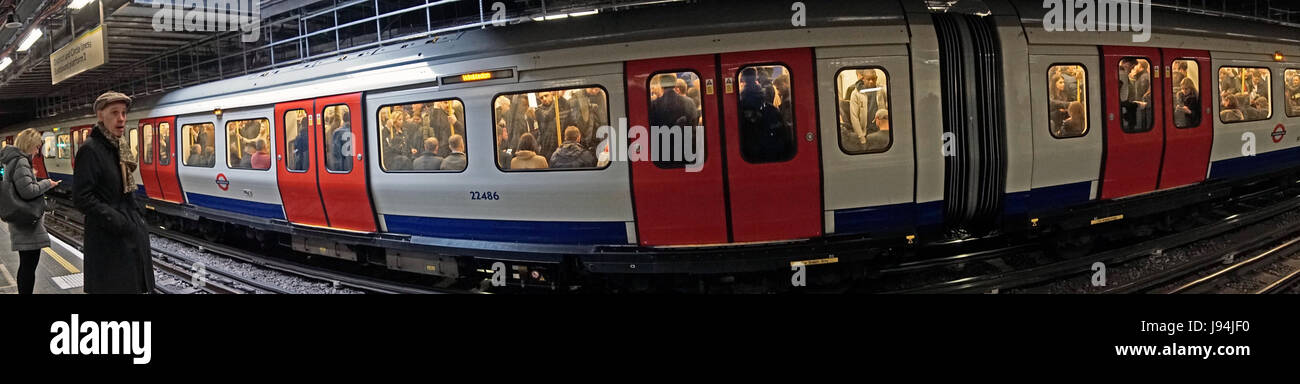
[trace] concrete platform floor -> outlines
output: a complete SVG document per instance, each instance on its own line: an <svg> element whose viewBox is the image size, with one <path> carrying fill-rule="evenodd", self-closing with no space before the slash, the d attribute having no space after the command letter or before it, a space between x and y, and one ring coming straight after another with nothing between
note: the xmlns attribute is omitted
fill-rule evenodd
<svg viewBox="0 0 1300 384"><path fill-rule="evenodd" d="M36 280L33 290L35 294L83 294L82 274L83 260L81 252L51 235L51 246L43 249L35 276ZM17 294L16 278L19 268L19 254L11 249L7 223L0 223L0 294Z"/></svg>

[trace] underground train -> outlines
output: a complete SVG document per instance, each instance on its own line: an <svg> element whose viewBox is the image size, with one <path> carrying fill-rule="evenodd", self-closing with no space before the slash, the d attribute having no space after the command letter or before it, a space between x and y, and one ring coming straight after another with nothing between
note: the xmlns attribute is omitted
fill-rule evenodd
<svg viewBox="0 0 1300 384"><path fill-rule="evenodd" d="M1141 220L1231 194L1236 186L1261 180L1293 180L1300 163L1300 134L1287 134L1300 117L1300 44L1295 27L1239 22L1156 7L1147 42L1134 43L1134 32L1048 32L1043 1L986 1L973 11L930 9L921 1L809 2L800 22L787 2L669 5L489 28L377 48L174 90L137 100L128 117L129 138L137 153L140 206L163 223L211 232L242 228L258 239L270 238L300 251L453 279L479 278L504 267L510 284L552 286L604 277L707 276L789 270L795 261L837 271L878 255L877 249L942 242L985 234L1077 231ZM45 132L41 171L71 187L74 156L94 117L35 120L5 129L6 136L28 127ZM622 155L674 145L698 153L697 163ZM658 128L700 126L694 138L685 131Z"/></svg>

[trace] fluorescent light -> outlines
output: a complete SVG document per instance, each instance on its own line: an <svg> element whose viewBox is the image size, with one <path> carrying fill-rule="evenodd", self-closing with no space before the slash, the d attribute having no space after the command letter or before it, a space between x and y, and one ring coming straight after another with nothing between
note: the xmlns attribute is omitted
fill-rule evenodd
<svg viewBox="0 0 1300 384"><path fill-rule="evenodd" d="M6 57L1 60L0 61L0 71L4 70L6 68L12 63L12 59L8 57Z"/></svg>
<svg viewBox="0 0 1300 384"><path fill-rule="evenodd" d="M72 0L72 1L68 6L69 9L80 9L84 7L86 5L93 1L94 0Z"/></svg>
<svg viewBox="0 0 1300 384"><path fill-rule="evenodd" d="M42 31L38 28L39 29L35 29L27 35L19 46L17 50L21 52L23 51L27 51L33 44L37 42L42 35Z"/></svg>
<svg viewBox="0 0 1300 384"><path fill-rule="evenodd" d="M575 17L594 15L599 13L599 9L592 9L594 10L578 12L571 13L568 15Z"/></svg>
<svg viewBox="0 0 1300 384"><path fill-rule="evenodd" d="M569 17L567 14L558 14L556 15L545 16L543 20L551 21L549 20L563 19Z"/></svg>

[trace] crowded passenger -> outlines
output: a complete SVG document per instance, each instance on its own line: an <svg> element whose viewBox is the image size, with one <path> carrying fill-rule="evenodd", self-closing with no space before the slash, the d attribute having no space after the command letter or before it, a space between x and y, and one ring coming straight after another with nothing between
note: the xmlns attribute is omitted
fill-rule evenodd
<svg viewBox="0 0 1300 384"><path fill-rule="evenodd" d="M465 170L467 163L467 157L465 151L465 143L461 134L451 135L448 139L448 145L452 151L448 156L443 159L439 169L443 170L452 170L456 171Z"/></svg>
<svg viewBox="0 0 1300 384"><path fill-rule="evenodd" d="M443 158L436 155L439 147L439 140L435 137L430 137L424 140L424 151L419 154L414 160L412 165L412 169L417 170L440 170Z"/></svg>
<svg viewBox="0 0 1300 384"><path fill-rule="evenodd" d="M1271 115L1270 86L1270 70L1266 68L1231 68L1225 67L1220 69L1220 119L1224 122L1249 121L1268 119Z"/></svg>
<svg viewBox="0 0 1300 384"><path fill-rule="evenodd" d="M1192 79L1183 77L1182 81L1177 93L1174 117L1176 127L1186 128L1200 125L1201 110L1198 90Z"/></svg>
<svg viewBox="0 0 1300 384"><path fill-rule="evenodd" d="M596 165L595 156L582 143L581 130L575 126L568 126L564 132L564 144L550 157L549 166L553 168L576 168L593 167Z"/></svg>
<svg viewBox="0 0 1300 384"><path fill-rule="evenodd" d="M756 163L784 161L793 155L795 145L793 128L780 113L779 109L768 101L767 85L760 84L757 69L752 67L743 70L740 75L741 91L739 96L741 144L742 155L747 161ZM865 144L865 135L861 142Z"/></svg>
<svg viewBox="0 0 1300 384"><path fill-rule="evenodd" d="M1285 95L1287 107L1287 112L1289 116L1300 116L1300 71L1288 70L1288 76L1286 76L1286 82Z"/></svg>
<svg viewBox="0 0 1300 384"><path fill-rule="evenodd" d="M514 157L511 161L510 169L514 170L537 169L541 169L548 168L548 163L545 157L536 155L536 151L538 147L537 140L533 137L531 133L527 133L519 138Z"/></svg>
<svg viewBox="0 0 1300 384"><path fill-rule="evenodd" d="M509 131L504 120L499 120L496 129L498 133L497 143L498 159L498 164L501 169L509 169L510 162L513 157L512 153L513 149L510 146L510 140Z"/></svg>

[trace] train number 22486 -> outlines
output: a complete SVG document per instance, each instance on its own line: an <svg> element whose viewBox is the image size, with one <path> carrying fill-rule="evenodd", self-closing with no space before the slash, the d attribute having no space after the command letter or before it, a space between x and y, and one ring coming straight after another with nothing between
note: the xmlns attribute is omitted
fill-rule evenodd
<svg viewBox="0 0 1300 384"><path fill-rule="evenodd" d="M491 200L495 201L500 199L498 192L494 191L481 191L483 192L475 191L469 191L471 200Z"/></svg>

